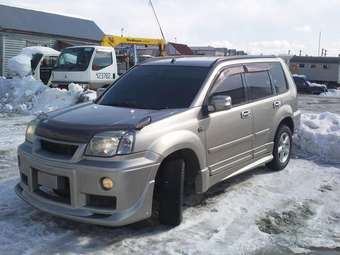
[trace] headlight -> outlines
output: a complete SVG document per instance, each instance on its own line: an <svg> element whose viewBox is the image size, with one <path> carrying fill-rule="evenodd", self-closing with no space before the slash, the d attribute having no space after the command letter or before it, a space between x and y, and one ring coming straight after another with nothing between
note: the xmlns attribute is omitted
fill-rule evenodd
<svg viewBox="0 0 340 255"><path fill-rule="evenodd" d="M27 142L33 143L33 141L35 133L36 128L40 120L37 118L33 120L28 123L26 130L26 134L25 138Z"/></svg>
<svg viewBox="0 0 340 255"><path fill-rule="evenodd" d="M85 154L89 156L106 157L111 157L115 155L119 155L128 154L132 152L134 141L134 136L135 138L134 132L130 131L112 131L108 132L105 132L95 135L91 140L87 146Z"/></svg>

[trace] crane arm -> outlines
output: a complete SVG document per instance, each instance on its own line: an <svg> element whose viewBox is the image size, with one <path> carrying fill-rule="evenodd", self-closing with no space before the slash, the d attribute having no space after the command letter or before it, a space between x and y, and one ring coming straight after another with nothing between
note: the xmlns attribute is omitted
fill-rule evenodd
<svg viewBox="0 0 340 255"><path fill-rule="evenodd" d="M165 52L165 40L161 39L144 38L126 37L117 36L111 35L106 35L102 38L101 43L101 45L104 46L111 47L115 47L121 44L140 45L154 45L159 46L160 51L160 55L163 56Z"/></svg>

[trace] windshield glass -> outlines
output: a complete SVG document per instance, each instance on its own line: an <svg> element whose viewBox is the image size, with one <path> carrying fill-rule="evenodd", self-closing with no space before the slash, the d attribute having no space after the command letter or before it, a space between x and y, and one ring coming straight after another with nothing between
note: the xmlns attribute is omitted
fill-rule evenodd
<svg viewBox="0 0 340 255"><path fill-rule="evenodd" d="M62 71L84 71L88 68L94 49L93 47L81 47L77 48L68 48L64 49L58 59L57 63L55 67L55 70Z"/></svg>
<svg viewBox="0 0 340 255"><path fill-rule="evenodd" d="M188 108L191 104L193 100L200 88L209 71L209 67L175 66L156 66L142 65L134 68L121 78L102 96L97 103L103 105L123 107L143 109L155 109Z"/></svg>

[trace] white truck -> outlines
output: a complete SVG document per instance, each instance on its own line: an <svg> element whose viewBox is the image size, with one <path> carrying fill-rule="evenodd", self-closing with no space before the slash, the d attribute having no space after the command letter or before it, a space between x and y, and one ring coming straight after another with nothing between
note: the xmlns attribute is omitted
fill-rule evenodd
<svg viewBox="0 0 340 255"><path fill-rule="evenodd" d="M129 37L110 35L105 35L100 42L100 46L94 45L76 46L63 49L54 69L52 75L52 86L57 87L66 87L71 82L79 84L86 88L97 90L99 88L105 87L111 84L119 75L124 73L132 66L138 62L138 58L136 50L136 45L151 46L158 46L160 56L165 55L165 40L160 39ZM133 57L122 49L117 46L124 46L122 45L133 46Z"/></svg>
<svg viewBox="0 0 340 255"><path fill-rule="evenodd" d="M85 88L96 89L110 85L118 76L117 60L114 48L102 46L75 46L63 49L52 72L52 86L62 88L73 82L81 85Z"/></svg>

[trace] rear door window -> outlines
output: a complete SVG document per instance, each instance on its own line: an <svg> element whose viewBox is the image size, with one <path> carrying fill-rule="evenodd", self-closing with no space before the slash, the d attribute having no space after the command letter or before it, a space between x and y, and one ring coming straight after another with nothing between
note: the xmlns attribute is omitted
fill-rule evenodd
<svg viewBox="0 0 340 255"><path fill-rule="evenodd" d="M289 90L288 89L287 83L283 69L280 63L276 62L278 63L271 63L270 66L270 74L272 83L275 89L277 94L280 94L285 92Z"/></svg>
<svg viewBox="0 0 340 255"><path fill-rule="evenodd" d="M253 72L249 72L245 73L245 78L247 86L248 94L250 100L256 100L268 97L272 95L273 95L273 90L270 79L268 71L266 70L257 69L255 68Z"/></svg>

